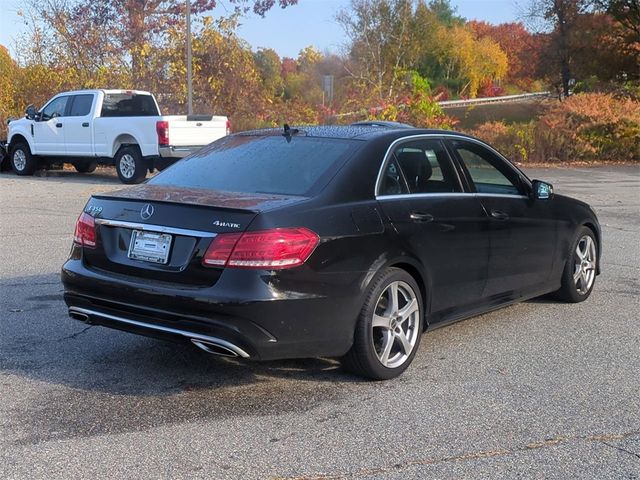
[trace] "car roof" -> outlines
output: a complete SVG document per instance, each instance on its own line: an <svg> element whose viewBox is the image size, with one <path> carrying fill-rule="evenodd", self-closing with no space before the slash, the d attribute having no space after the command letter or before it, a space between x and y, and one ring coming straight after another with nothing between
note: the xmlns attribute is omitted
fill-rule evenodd
<svg viewBox="0 0 640 480"><path fill-rule="evenodd" d="M106 94L126 94L147 95L151 95L151 93L146 91L136 90L114 89L80 89L82 90L77 90L61 92L57 95L88 94L93 94L97 93L102 92Z"/></svg>
<svg viewBox="0 0 640 480"><path fill-rule="evenodd" d="M448 130L410 128L397 126L385 125L377 125L348 125L344 126L338 125L316 126L291 126L289 132L294 136L299 136L323 138L370 140L387 136L399 138L406 136L431 134L434 135L454 135L472 138L465 134ZM270 128L240 132L235 135L243 136L276 136L285 134L285 128Z"/></svg>

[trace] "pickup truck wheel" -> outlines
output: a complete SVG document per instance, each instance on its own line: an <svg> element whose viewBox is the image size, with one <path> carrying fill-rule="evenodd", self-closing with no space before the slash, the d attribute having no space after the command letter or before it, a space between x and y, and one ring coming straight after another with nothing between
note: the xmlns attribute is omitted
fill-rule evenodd
<svg viewBox="0 0 640 480"><path fill-rule="evenodd" d="M90 162L88 163L78 163L74 164L74 167L78 173L91 173L95 171L97 167L97 162Z"/></svg>
<svg viewBox="0 0 640 480"><path fill-rule="evenodd" d="M14 171L17 175L24 176L33 175L38 164L31 154L29 146L25 143L21 142L18 143L12 148L10 157L11 161L11 165Z"/></svg>
<svg viewBox="0 0 640 480"><path fill-rule="evenodd" d="M118 152L115 159L115 164L118 176L122 183L129 184L136 184L141 182L145 179L148 169L147 162L143 159L139 149L137 146L127 146L121 148Z"/></svg>

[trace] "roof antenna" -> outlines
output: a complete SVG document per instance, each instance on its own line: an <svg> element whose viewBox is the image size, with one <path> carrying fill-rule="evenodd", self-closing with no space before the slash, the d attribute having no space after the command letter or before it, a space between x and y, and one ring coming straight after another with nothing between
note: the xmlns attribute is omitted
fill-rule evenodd
<svg viewBox="0 0 640 480"><path fill-rule="evenodd" d="M284 131L283 135L286 139L289 144L291 141L292 135L298 134L299 133L299 129L294 128L290 128L289 124L285 123L284 126Z"/></svg>

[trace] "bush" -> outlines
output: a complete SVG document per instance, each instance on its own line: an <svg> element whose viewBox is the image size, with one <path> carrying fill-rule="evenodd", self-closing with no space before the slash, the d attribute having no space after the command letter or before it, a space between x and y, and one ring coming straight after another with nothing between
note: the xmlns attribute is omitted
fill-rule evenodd
<svg viewBox="0 0 640 480"><path fill-rule="evenodd" d="M540 128L546 131L552 141L563 146L558 156L559 160L575 159L584 160L640 160L640 103L630 98L619 98L610 94L596 93L586 93L570 97L564 102L551 105L540 120Z"/></svg>
<svg viewBox="0 0 640 480"><path fill-rule="evenodd" d="M630 97L619 97L612 94L594 93L587 93L572 96L563 102L554 102L547 105L542 115L538 120L526 123L508 125L502 122L488 122L474 129L470 133L488 142L513 161L521 162L605 161L610 160L619 161L640 160L640 102Z"/></svg>
<svg viewBox="0 0 640 480"><path fill-rule="evenodd" d="M502 122L487 122L478 127L470 133L490 144L508 158L516 162L536 161L530 158L531 154L535 151L535 123L533 122L508 125Z"/></svg>

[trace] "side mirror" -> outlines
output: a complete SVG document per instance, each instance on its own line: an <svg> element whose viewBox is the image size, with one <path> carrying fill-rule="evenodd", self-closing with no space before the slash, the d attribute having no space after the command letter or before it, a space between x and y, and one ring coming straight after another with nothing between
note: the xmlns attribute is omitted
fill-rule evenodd
<svg viewBox="0 0 640 480"><path fill-rule="evenodd" d="M32 104L26 108L26 118L30 120L34 120L36 117L36 110L34 105Z"/></svg>
<svg viewBox="0 0 640 480"><path fill-rule="evenodd" d="M533 199L538 200L548 200L552 198L554 194L553 187L550 183L538 180L533 180L532 185L532 193Z"/></svg>

